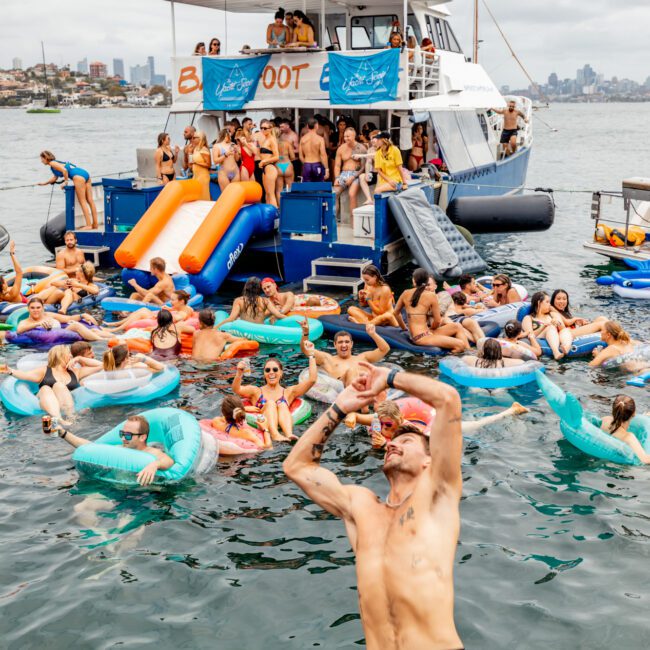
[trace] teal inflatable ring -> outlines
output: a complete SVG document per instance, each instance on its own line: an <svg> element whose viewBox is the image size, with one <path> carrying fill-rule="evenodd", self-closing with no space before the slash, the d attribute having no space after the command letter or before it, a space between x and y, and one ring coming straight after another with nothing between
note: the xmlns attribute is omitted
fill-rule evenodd
<svg viewBox="0 0 650 650"><path fill-rule="evenodd" d="M233 335L262 343L275 344L299 344L302 337L301 323L305 320L304 316L289 316L272 324L267 320L262 324L248 322L240 319L224 324L220 329ZM309 318L309 341L315 341L323 335L323 324L317 319ZM214 315L217 323L229 316L225 311L219 311Z"/></svg>

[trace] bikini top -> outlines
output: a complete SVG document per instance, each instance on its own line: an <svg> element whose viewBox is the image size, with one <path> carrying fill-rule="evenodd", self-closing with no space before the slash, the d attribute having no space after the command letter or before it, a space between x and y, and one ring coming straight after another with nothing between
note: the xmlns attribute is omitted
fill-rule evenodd
<svg viewBox="0 0 650 650"><path fill-rule="evenodd" d="M263 393L263 389L260 389L260 396L257 401L255 406L259 409L263 408L266 403L267 403L267 399L265 398ZM285 397L285 390L283 387L281 397L275 400L276 405L280 405L283 403L289 405Z"/></svg>
<svg viewBox="0 0 650 650"><path fill-rule="evenodd" d="M273 153L273 151L265 147L261 147L260 149L260 153L263 154L267 154L272 155Z"/></svg>
<svg viewBox="0 0 650 650"><path fill-rule="evenodd" d="M173 161L175 160L175 156L173 153L171 156L163 149L162 163L163 162Z"/></svg>

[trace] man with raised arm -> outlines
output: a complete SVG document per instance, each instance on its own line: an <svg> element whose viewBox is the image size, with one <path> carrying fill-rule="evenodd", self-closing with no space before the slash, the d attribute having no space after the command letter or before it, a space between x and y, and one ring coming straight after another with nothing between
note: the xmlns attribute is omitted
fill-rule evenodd
<svg viewBox="0 0 650 650"><path fill-rule="evenodd" d="M376 344L376 348L356 355L352 354L353 343L352 336L349 332L342 330L334 335L333 343L336 353L332 355L326 352L318 350L314 351L316 362L326 373L335 379L340 379L346 386L359 375L360 368L359 364L363 362L376 363L385 357L390 350L390 346L376 331L375 324L368 323L365 327L367 333ZM306 320L301 325L302 329L301 350L308 357L312 350L306 349L305 345L308 340L308 324Z"/></svg>
<svg viewBox="0 0 650 650"><path fill-rule="evenodd" d="M513 100L508 101L507 109L498 109L492 108L491 110L498 114L503 115L503 124L502 133L500 139L500 143L505 145L505 156L515 154L517 146L518 120L520 117L527 123L529 122L524 113L516 108L516 102Z"/></svg>
<svg viewBox="0 0 650 650"><path fill-rule="evenodd" d="M427 377L379 367L361 362L364 372L338 396L335 402L300 438L283 464L284 471L307 495L328 512L343 519L356 559L359 605L368 650L458 650L463 646L454 624L453 566L460 525L459 505L462 491L461 462L462 446L461 423L461 403L458 393L450 386ZM429 435L411 423L401 425L387 445L383 468L391 490L384 501L367 488L355 485L343 485L334 473L322 467L320 461L326 442L347 413L365 408L386 387L400 389L422 400L437 410Z"/></svg>

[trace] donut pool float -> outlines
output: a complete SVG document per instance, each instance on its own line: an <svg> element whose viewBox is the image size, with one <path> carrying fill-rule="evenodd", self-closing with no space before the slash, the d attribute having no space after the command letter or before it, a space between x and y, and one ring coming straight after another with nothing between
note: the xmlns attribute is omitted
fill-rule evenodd
<svg viewBox="0 0 650 650"><path fill-rule="evenodd" d="M319 318L326 315L336 315L341 313L341 308L338 302L333 298L318 294L296 294L295 299L294 308L287 314L290 316L302 316L310 318ZM318 305L309 305L308 302L313 302L318 301Z"/></svg>

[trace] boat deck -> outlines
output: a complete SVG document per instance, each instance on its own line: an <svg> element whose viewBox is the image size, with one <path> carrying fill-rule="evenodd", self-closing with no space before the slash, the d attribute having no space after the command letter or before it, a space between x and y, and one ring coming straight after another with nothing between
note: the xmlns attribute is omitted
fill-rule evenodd
<svg viewBox="0 0 650 650"><path fill-rule="evenodd" d="M650 260L650 242L646 241L641 246L635 247L617 247L592 241L583 242L583 247L599 254L616 260L631 259L642 261L646 261Z"/></svg>

